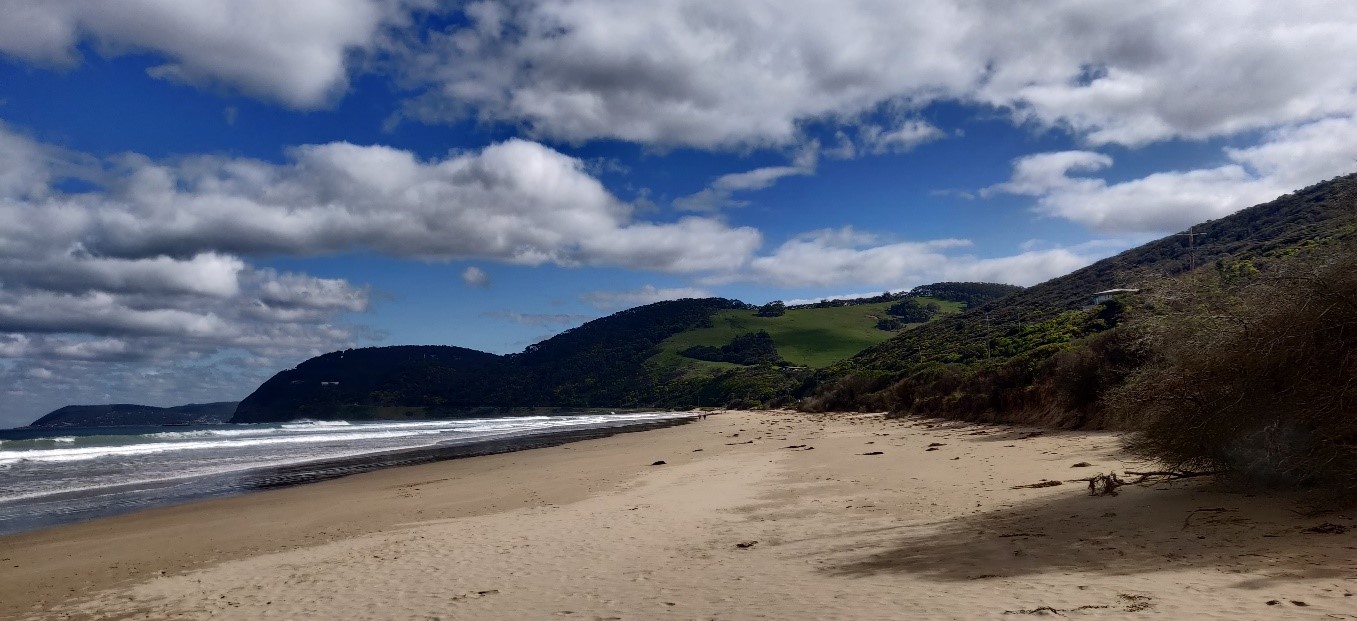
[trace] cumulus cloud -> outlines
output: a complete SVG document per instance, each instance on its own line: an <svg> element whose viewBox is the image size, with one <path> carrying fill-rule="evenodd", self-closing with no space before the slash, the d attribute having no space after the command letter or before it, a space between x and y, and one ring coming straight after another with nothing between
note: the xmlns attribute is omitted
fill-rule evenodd
<svg viewBox="0 0 1357 621"><path fill-rule="evenodd" d="M913 275L939 271L948 261L945 250L970 245L966 240L946 239L922 242L881 243L875 236L846 227L841 229L816 231L798 236L783 243L770 254L752 259L746 272L736 277L781 286L828 286L848 284L891 284L909 280Z"/></svg>
<svg viewBox="0 0 1357 621"><path fill-rule="evenodd" d="M804 124L865 125L864 115L885 105L907 110L943 100L993 107L1020 121L1068 129L1093 144L1138 145L1177 137L1202 138L1313 121L1357 108L1357 41L1348 35L1357 25L1357 6L1314 0L1295 2L1142 2L1132 6L1116 0L1056 2L1037 10L1011 2L884 3L871 1L761 0L734 3L717 0L661 0L639 4L610 0L528 1L502 4L472 3L465 12L468 24L420 38L417 45L393 51L408 82L426 89L409 107L409 114L434 120L468 115L518 124L539 136L570 141L612 138L644 143L715 148L798 143ZM930 136L925 125L881 129L882 145L909 145Z"/></svg>
<svg viewBox="0 0 1357 621"><path fill-rule="evenodd" d="M366 288L356 288L342 279L328 279L316 278L298 274L278 274L270 269L257 272L264 277L257 296L261 302L278 306L323 309L339 309L354 312L360 312L367 309L368 295Z"/></svg>
<svg viewBox="0 0 1357 621"><path fill-rule="evenodd" d="M197 84L222 83L303 109L324 105L347 87L349 54L374 47L384 27L410 24L410 11L423 2L404 2L400 0L311 0L283 2L268 0L134 0L112 3L95 0L19 0L6 3L5 18L0 24L0 52L37 63L68 66L79 62L77 47L86 40L106 56L145 52L167 59L147 71L155 77Z"/></svg>
<svg viewBox="0 0 1357 621"><path fill-rule="evenodd" d="M175 251L111 254L104 234L136 229L139 218L165 218L158 224L181 231L187 222L176 217L173 205L158 203L138 178L152 166L142 158L104 162L37 143L0 125L0 318L0 381L11 387L7 403L18 413L63 405L49 400L99 402L111 397L146 401L155 393L185 400L203 394L237 396L262 380L268 369L256 366L243 375L224 367L233 352L248 352L249 359L273 361L273 368L354 343L369 336L363 328L342 324L343 314L366 310L370 291L341 279L328 279L258 267L226 250L180 244ZM59 190L63 179L110 184L81 194ZM152 381L137 373L150 366L167 370ZM219 377L231 377L241 383L217 382Z"/></svg>
<svg viewBox="0 0 1357 621"><path fill-rule="evenodd" d="M41 199L0 202L0 216L22 224L0 235L15 244L32 244L35 240L72 239L86 252L117 258L191 257L205 252L232 255L323 255L368 249L397 257L430 260L477 258L527 265L612 265L677 272L713 269L739 263L762 243L758 231L747 227L734 228L709 218L688 218L672 223L637 221L632 206L617 199L576 160L535 142L513 139L478 150L423 162L407 151L385 147L334 143L291 148L286 164L207 156L165 163L130 154L108 164L104 176L113 179L99 192L51 195Z"/></svg>
<svg viewBox="0 0 1357 621"><path fill-rule="evenodd" d="M240 293L239 278L246 265L239 258L212 253L204 253L180 260L162 256L142 259L127 259L96 257L78 251L35 257L0 257L0 282L11 288L35 288L77 292L100 291L153 294L157 293L202 295L219 298L228 298Z"/></svg>
<svg viewBox="0 0 1357 621"><path fill-rule="evenodd" d="M1038 213L1071 220L1099 231L1119 233L1134 232L1165 233L1183 229L1197 222L1222 217L1285 193L1354 170L1357 160L1357 117L1336 117L1270 131L1254 147L1225 149L1223 155L1230 163L1208 168L1153 173L1143 177L1114 183L1090 175L1113 165L1111 156L1086 150L1035 154L1016 159L1010 180L981 191L984 195L1003 192L1037 197Z"/></svg>
<svg viewBox="0 0 1357 621"><path fill-rule="evenodd" d="M489 285L490 281L490 277L485 271L478 267L474 266L469 266L461 273L461 278L466 285L474 287L484 287Z"/></svg>
<svg viewBox="0 0 1357 621"><path fill-rule="evenodd" d="M582 295L581 300L602 311L611 311L634 306L679 299L713 297L710 292L702 288L688 287L659 288L648 284L638 289L626 291L593 291Z"/></svg>
<svg viewBox="0 0 1357 621"><path fill-rule="evenodd" d="M1031 286L1086 266L1105 256L1105 252L1085 247L1074 247L1027 251L1014 255L991 258L980 258L966 257L950 262L940 271L938 280L992 282Z"/></svg>
<svg viewBox="0 0 1357 621"><path fill-rule="evenodd" d="M700 282L711 284L750 282L783 287L876 286L891 290L907 289L919 284L948 280L1000 282L1025 286L1038 283L1082 267L1106 255L1110 249L1122 249L1132 244L1121 240L1099 240L1076 246L1024 250L1016 255L982 258L960 252L971 247L971 241L962 239L892 242L848 227L811 232L793 237L769 253L752 260L744 270L703 277Z"/></svg>
<svg viewBox="0 0 1357 621"><path fill-rule="evenodd" d="M1092 144L1138 145L1174 138L1208 138L1315 121L1357 108L1357 43L1348 35L1357 25L1357 6L1320 0L1187 3L1153 0L1129 6L1119 0L1059 1L1035 11L1021 4L988 0L923 3L799 0L660 0L640 4L611 0L472 2L450 9L426 0L205 0L189 3L167 0L20 0L8 3L0 31L0 53L46 66L76 64L82 43L105 55L145 53L164 59L150 75L197 84L219 82L299 108L322 106L345 89L353 71L375 68L393 73L399 85L416 91L406 114L427 120L473 117L525 127L532 135L561 140L619 139L648 144L721 148L798 144L808 123L862 130L861 152L897 150L937 137L937 129L918 120L889 127L870 119L883 108L908 112L942 101L992 107L1022 122L1068 129ZM422 20L425 11L460 13L448 19Z"/></svg>

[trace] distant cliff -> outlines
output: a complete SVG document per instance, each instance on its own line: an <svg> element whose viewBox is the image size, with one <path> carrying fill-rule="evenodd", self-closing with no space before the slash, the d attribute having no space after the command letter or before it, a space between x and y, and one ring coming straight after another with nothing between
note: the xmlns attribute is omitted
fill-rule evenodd
<svg viewBox="0 0 1357 621"><path fill-rule="evenodd" d="M233 415L239 402L218 402L202 404L193 404L171 407L160 407L130 404L86 405L73 405L60 408L33 422L29 427L74 427L226 423Z"/></svg>

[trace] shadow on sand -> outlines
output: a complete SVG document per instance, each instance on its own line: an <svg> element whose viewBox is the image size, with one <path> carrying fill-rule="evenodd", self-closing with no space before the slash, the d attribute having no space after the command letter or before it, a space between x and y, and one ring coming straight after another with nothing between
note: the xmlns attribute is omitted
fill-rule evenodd
<svg viewBox="0 0 1357 621"><path fill-rule="evenodd" d="M1298 497L1260 497L1223 491L1198 481L1167 487L1127 489L1116 497L1090 497L1075 485L1066 485L1058 492L1008 508L985 512L940 523L901 526L884 532L847 534L846 540L871 541L873 545L847 544L829 550L835 562L822 569L833 575L853 577L904 572L939 581L958 581L1019 576L1050 572L1095 572L1117 576L1172 569L1211 568L1240 575L1239 587L1264 588L1272 579L1320 578L1350 575L1357 555L1357 512L1305 513ZM1324 533L1306 532L1325 523L1341 526Z"/></svg>

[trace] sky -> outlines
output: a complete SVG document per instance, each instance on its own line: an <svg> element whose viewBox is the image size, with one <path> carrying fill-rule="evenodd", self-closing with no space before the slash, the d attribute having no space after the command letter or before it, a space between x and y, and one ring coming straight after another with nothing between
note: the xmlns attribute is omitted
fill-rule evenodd
<svg viewBox="0 0 1357 621"><path fill-rule="evenodd" d="M8 0L0 24L0 428L24 424L61 405L122 402L162 405L241 399L272 374L328 350L377 345L445 343L504 354L622 308L668 299L720 296L758 303L897 291L939 280L1035 284L1158 237L1357 169L1357 3L1342 1L977 1L765 0L524 0L457 2L426 0Z"/></svg>

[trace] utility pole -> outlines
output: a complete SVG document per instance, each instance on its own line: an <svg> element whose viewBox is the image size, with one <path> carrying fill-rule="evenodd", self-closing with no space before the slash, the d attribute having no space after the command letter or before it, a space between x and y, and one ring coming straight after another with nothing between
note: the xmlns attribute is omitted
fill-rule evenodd
<svg viewBox="0 0 1357 621"><path fill-rule="evenodd" d="M986 348L986 361L991 357L990 343L991 339L990 331L991 327L990 318L990 314L987 309L984 314L985 324L986 327L984 336Z"/></svg>
<svg viewBox="0 0 1357 621"><path fill-rule="evenodd" d="M1189 240L1190 256L1190 271L1195 271L1195 237L1202 235L1202 234L1194 232L1191 226L1188 231L1184 233L1178 233L1177 236L1187 236Z"/></svg>

